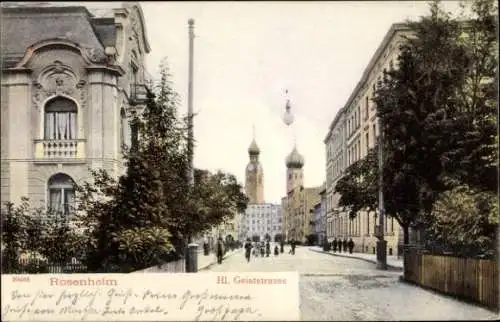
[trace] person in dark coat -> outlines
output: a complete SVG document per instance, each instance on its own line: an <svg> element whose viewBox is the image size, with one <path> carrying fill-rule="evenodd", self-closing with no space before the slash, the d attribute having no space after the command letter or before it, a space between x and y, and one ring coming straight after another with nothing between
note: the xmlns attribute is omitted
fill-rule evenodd
<svg viewBox="0 0 500 322"><path fill-rule="evenodd" d="M347 252L347 246L348 242L346 238L345 237L342 244L343 246L343 252Z"/></svg>
<svg viewBox="0 0 500 322"><path fill-rule="evenodd" d="M292 239L291 244L291 254L294 255L295 253L296 243L295 239Z"/></svg>
<svg viewBox="0 0 500 322"><path fill-rule="evenodd" d="M244 246L245 250L245 257L247 260L248 263L250 260L250 258L252 246L250 239L248 238Z"/></svg>
<svg viewBox="0 0 500 322"><path fill-rule="evenodd" d="M280 253L284 253L284 245L283 236L280 242Z"/></svg>
<svg viewBox="0 0 500 322"><path fill-rule="evenodd" d="M351 237L348 242L349 253L352 254L354 246L354 243Z"/></svg>
<svg viewBox="0 0 500 322"><path fill-rule="evenodd" d="M274 249L274 255L277 256L279 255L279 249L277 244Z"/></svg>
<svg viewBox="0 0 500 322"><path fill-rule="evenodd" d="M340 237L337 241L337 244L338 252L340 252L341 254L342 250L342 240L341 242Z"/></svg>
<svg viewBox="0 0 500 322"><path fill-rule="evenodd" d="M222 237L219 237L216 247L216 251L217 259L218 264L221 264L222 262L223 257L224 253L224 247Z"/></svg>
<svg viewBox="0 0 500 322"><path fill-rule="evenodd" d="M263 245L260 245L260 251L261 257L264 257L265 253L265 250Z"/></svg>
<svg viewBox="0 0 500 322"><path fill-rule="evenodd" d="M271 251L270 250L270 245L269 241L266 241L266 246L265 244L266 252L266 257L269 257Z"/></svg>
<svg viewBox="0 0 500 322"><path fill-rule="evenodd" d="M337 241L335 238L332 243L333 252L336 252L337 245Z"/></svg>

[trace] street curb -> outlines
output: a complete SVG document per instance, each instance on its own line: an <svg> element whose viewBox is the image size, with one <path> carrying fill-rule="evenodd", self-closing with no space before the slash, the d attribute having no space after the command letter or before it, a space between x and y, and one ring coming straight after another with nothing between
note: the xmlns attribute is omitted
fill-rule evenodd
<svg viewBox="0 0 500 322"><path fill-rule="evenodd" d="M198 271L204 270L208 269L217 263L217 262L216 258L212 263L207 264L204 266L198 268ZM228 258L234 254L238 252L238 250L230 252L229 252L224 255L223 260L227 258Z"/></svg>
<svg viewBox="0 0 500 322"><path fill-rule="evenodd" d="M376 264L378 263L374 260L372 260L360 257L354 256L346 256L338 254L331 253L323 251L316 250L311 248L309 248L309 251L317 252L318 253L327 254L333 256L341 257L346 258L350 258L362 260L371 263ZM387 267L398 271L403 271L403 268L387 264Z"/></svg>

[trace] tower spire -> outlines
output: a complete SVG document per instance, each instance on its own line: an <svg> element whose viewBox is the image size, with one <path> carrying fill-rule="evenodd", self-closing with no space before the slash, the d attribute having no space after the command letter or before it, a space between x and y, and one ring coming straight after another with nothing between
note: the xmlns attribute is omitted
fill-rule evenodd
<svg viewBox="0 0 500 322"><path fill-rule="evenodd" d="M255 123L253 123L252 126L252 137L254 141L255 139Z"/></svg>

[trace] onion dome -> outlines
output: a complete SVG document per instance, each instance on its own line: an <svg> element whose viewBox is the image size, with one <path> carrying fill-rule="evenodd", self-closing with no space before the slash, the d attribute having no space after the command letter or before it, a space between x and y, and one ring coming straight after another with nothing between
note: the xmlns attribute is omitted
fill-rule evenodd
<svg viewBox="0 0 500 322"><path fill-rule="evenodd" d="M248 149L248 153L251 155L258 155L260 152L260 150L254 138L251 143L251 144Z"/></svg>
<svg viewBox="0 0 500 322"><path fill-rule="evenodd" d="M286 164L287 168L302 168L304 164L304 157L298 153L297 149L295 146L291 153L287 156L286 160Z"/></svg>

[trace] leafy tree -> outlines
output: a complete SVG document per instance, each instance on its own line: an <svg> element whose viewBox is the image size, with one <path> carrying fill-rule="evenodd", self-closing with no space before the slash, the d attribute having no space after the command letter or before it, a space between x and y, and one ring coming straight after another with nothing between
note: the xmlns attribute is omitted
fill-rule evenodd
<svg viewBox="0 0 500 322"><path fill-rule="evenodd" d="M3 269L12 273L23 271L34 273L42 273L40 264L55 263L66 263L73 257L78 257L81 250L83 249L84 241L73 228L69 226L67 221L54 221L55 216L50 212L46 212L40 208L31 209L28 198L22 198L21 203L17 206L10 202L5 204L2 210L2 246L3 244L2 257ZM21 256L28 258L28 265L21 265L19 263Z"/></svg>
<svg viewBox="0 0 500 322"><path fill-rule="evenodd" d="M252 236L252 241L255 242L260 242L260 236L255 234Z"/></svg>
<svg viewBox="0 0 500 322"><path fill-rule="evenodd" d="M276 233L278 234L275 234L274 238L274 242L281 242L283 238L283 235L280 233Z"/></svg>
<svg viewBox="0 0 500 322"><path fill-rule="evenodd" d="M51 213L44 214L39 208L32 217L30 221L28 232L36 232L33 236L33 245L32 249L38 254L42 255L49 263L64 264L69 263L73 257L79 260L84 259L87 239L83 233L73 225L70 224L69 218L57 221Z"/></svg>
<svg viewBox="0 0 500 322"><path fill-rule="evenodd" d="M341 194L338 204L346 210L348 210L350 218L355 218L359 211L366 210L369 212L377 210L378 204L378 168L377 147L369 150L365 158L358 160L347 168L345 174L340 178L335 186L335 193Z"/></svg>
<svg viewBox="0 0 500 322"><path fill-rule="evenodd" d="M463 35L462 23L453 19L441 9L439 2L435 1L431 5L430 16L421 18L419 22L407 23L413 32L412 36L406 38L400 48L397 67L386 71L373 100L377 106L377 112L382 124L384 159L384 191L386 212L398 220L405 232L405 243L408 242L408 225L416 226L429 224L431 210L440 193L450 189L449 174L446 170L446 159L452 160L448 164L457 164L459 158L455 158L449 153L452 149L453 141L459 142L463 141L455 131L450 130L461 122L456 120L457 112L462 109L458 93L463 93L467 77L466 70L473 60L467 54L467 48L461 42ZM455 135L457 139L449 139Z"/></svg>
<svg viewBox="0 0 500 322"><path fill-rule="evenodd" d="M91 228L87 261L88 267L92 270L119 271L131 271L154 265L171 257L175 247L182 248L184 236L179 228L182 216L182 205L188 193L187 172L186 138L184 125L177 115L176 107L178 99L170 84L167 66L162 66L160 82L154 93L148 92L146 107L141 115L135 115L130 123L133 134L131 147L126 147L124 157L128 171L116 180L103 170L92 171L94 183L87 182L79 187L79 209L85 214L80 218Z"/></svg>
<svg viewBox="0 0 500 322"><path fill-rule="evenodd" d="M179 227L188 235L193 235L208 231L210 229L234 218L234 214L244 212L247 206L248 199L243 192L243 188L234 175L220 171L213 174L205 170L195 169L194 182L194 186L190 191L189 197L184 204L183 210L186 215Z"/></svg>
<svg viewBox="0 0 500 322"><path fill-rule="evenodd" d="M447 175L454 184L462 182L483 191L493 192L497 191L498 183L498 171L497 167L498 153L497 113L498 75L498 50L497 29L498 23L497 2L490 0L474 0L463 4L471 9L469 14L463 14L460 19L468 23L459 24L460 36L457 43L464 51L460 70L462 74L459 79L461 83L453 99L455 104L446 109L447 116L440 125L449 135L447 151L442 156L443 164Z"/></svg>
<svg viewBox="0 0 500 322"><path fill-rule="evenodd" d="M132 146L125 149L124 157L126 161L127 172L116 180L103 170L92 171L93 183L85 183L79 187L79 209L85 212L81 219L90 230L87 254L87 264L91 270L119 271L131 271L158 264L163 261L178 258L185 249L187 238L207 230L233 216L235 210L245 210L247 201L234 175L221 172L210 174L205 172L195 171L196 184L192 188L188 181L189 164L187 138L187 120L177 116L178 96L172 88L168 67L164 64L161 68L161 80L153 92L148 93L147 105L141 116L137 115L130 121L133 129Z"/></svg>
<svg viewBox="0 0 500 322"><path fill-rule="evenodd" d="M476 255L480 254L488 256L494 256L496 247L496 234L499 220L498 213L498 199L496 195L492 193L487 193L465 186L458 186L446 192L441 195L435 204L432 212L435 219L431 225L429 233L434 243L441 245L457 254L468 255Z"/></svg>
<svg viewBox="0 0 500 322"><path fill-rule="evenodd" d="M2 225L1 229L2 237L2 271L9 273L16 272L19 268L19 259L24 250L25 230L24 228L25 224L25 214L29 207L28 198L23 198L20 205L18 206L11 202L6 202L2 208Z"/></svg>

